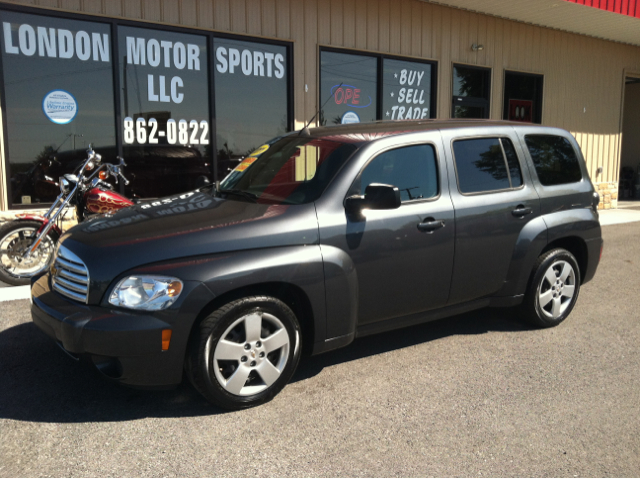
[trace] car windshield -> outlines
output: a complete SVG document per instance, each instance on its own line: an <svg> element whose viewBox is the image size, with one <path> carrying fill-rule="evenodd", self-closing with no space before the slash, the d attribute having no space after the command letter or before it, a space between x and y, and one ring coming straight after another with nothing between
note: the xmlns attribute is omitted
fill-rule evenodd
<svg viewBox="0 0 640 479"><path fill-rule="evenodd" d="M259 203L280 204L300 204L312 202L317 199L345 162L357 149L355 145L331 140L293 136L288 136L261 147L247 157L221 182L218 194Z"/></svg>

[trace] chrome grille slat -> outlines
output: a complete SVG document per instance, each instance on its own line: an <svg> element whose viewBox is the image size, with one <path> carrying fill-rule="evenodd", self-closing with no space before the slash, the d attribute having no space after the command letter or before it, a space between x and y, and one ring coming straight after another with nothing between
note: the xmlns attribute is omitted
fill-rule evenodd
<svg viewBox="0 0 640 479"><path fill-rule="evenodd" d="M53 289L58 292L70 298L80 302L86 302L86 296L78 293L76 293L63 287L58 283L54 282L53 285Z"/></svg>
<svg viewBox="0 0 640 479"><path fill-rule="evenodd" d="M86 267L83 266L85 265L79 265L58 257L56 260L57 263L59 263L60 267L64 268L76 273L82 274L86 274Z"/></svg>
<svg viewBox="0 0 640 479"><path fill-rule="evenodd" d="M54 263L54 273L51 280L53 289L59 293L69 298L80 302L87 303L88 299L89 277L88 270L82 260L65 247L60 244Z"/></svg>
<svg viewBox="0 0 640 479"><path fill-rule="evenodd" d="M60 275L55 278L55 284L59 284L67 289L80 293L86 296L87 290L86 285L77 284L67 280Z"/></svg>
<svg viewBox="0 0 640 479"><path fill-rule="evenodd" d="M57 266L56 266L58 270L58 276L63 277L66 279L83 284L86 284L86 276L84 275L75 274L66 269L62 269L61 267Z"/></svg>

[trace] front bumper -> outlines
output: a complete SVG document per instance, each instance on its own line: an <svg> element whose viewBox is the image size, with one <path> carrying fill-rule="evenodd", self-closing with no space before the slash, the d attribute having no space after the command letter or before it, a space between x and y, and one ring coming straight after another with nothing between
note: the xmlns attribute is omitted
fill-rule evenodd
<svg viewBox="0 0 640 479"><path fill-rule="evenodd" d="M141 313L115 308L85 305L67 299L51 290L48 274L37 279L32 286L32 304L31 309L33 322L46 334L57 342L60 347L73 357L87 357L104 376L126 385L149 388L168 388L181 383L184 358L191 328L199 310L198 305L203 305L214 298L203 284L191 284L175 307L155 313ZM162 332L165 328L172 331L170 347L167 351L162 351Z"/></svg>

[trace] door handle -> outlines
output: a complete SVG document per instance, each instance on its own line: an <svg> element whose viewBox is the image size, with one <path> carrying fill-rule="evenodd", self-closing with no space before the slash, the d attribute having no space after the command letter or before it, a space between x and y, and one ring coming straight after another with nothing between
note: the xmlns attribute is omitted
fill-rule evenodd
<svg viewBox="0 0 640 479"><path fill-rule="evenodd" d="M528 207L526 207L523 205L518 205L512 212L513 215L521 218L533 212L532 208Z"/></svg>
<svg viewBox="0 0 640 479"><path fill-rule="evenodd" d="M445 226L445 220L436 220L430 217L425 219L425 220L417 225L418 230L424 232L431 233L436 230Z"/></svg>

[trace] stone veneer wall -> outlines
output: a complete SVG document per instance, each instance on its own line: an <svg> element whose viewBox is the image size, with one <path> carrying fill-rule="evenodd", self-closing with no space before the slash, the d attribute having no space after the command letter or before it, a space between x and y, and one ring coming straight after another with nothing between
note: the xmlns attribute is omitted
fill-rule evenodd
<svg viewBox="0 0 640 479"><path fill-rule="evenodd" d="M618 182L604 182L602 183L597 183L594 185L596 189L600 196L600 202L597 209L616 209L618 201Z"/></svg>

